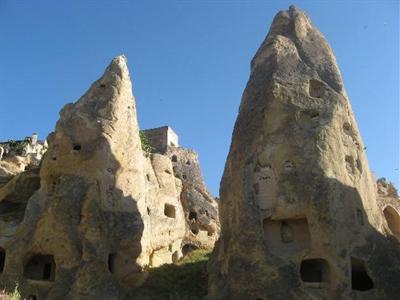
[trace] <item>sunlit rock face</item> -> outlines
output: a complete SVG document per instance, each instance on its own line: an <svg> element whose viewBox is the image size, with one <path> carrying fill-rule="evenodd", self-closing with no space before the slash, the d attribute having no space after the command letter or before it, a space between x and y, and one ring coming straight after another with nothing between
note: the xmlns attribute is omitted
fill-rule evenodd
<svg viewBox="0 0 400 300"><path fill-rule="evenodd" d="M38 170L21 173L0 188L0 285L13 289L17 281L23 297L35 299L119 299L146 280L146 269L179 260L182 256L189 230L188 213L182 204L183 184L179 178L175 177L171 160L168 156L159 154L145 154L142 149L136 113L136 106L125 56L115 57L103 74L76 103L66 104L62 110L54 132L48 136L48 149L42 161L39 175ZM217 235L208 238L214 242Z"/></svg>
<svg viewBox="0 0 400 300"><path fill-rule="evenodd" d="M244 91L220 188L220 209L221 235L209 264L209 288L212 299L396 299L400 291L400 245L387 234L389 229L382 212L378 207L375 183L369 169L363 143L332 50L322 35L313 25L305 13L292 6L289 10L279 12L274 19L267 37L252 60L250 78Z"/></svg>

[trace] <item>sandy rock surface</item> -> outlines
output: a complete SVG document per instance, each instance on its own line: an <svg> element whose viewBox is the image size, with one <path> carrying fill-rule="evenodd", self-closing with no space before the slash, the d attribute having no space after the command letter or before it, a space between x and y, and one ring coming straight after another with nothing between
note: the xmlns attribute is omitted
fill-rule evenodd
<svg viewBox="0 0 400 300"><path fill-rule="evenodd" d="M221 235L209 265L209 284L211 296L216 299L396 299L400 291L400 246L387 235L387 221L378 206L375 182L370 172L364 147L332 50L320 32L315 28L306 14L293 6L286 11L279 12L274 19L267 37L260 47L252 61L250 78L244 91L220 188L220 209Z"/></svg>

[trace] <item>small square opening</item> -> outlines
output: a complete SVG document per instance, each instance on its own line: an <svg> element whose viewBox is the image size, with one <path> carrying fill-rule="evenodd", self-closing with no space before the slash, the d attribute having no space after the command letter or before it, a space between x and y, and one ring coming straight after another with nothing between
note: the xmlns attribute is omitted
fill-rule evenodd
<svg viewBox="0 0 400 300"><path fill-rule="evenodd" d="M164 207L164 212L165 216L169 217L170 218L175 218L176 216L176 211L175 206L170 204L166 203Z"/></svg>

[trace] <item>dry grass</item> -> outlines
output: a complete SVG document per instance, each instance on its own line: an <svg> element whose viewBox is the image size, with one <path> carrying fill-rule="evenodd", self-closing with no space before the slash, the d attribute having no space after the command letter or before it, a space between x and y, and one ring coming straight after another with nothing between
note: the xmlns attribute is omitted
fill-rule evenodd
<svg viewBox="0 0 400 300"><path fill-rule="evenodd" d="M18 291L18 286L17 284L14 290L11 294L9 294L4 291L0 291L0 300L21 300L21 297Z"/></svg>
<svg viewBox="0 0 400 300"><path fill-rule="evenodd" d="M134 292L133 299L170 299L173 297L185 297L185 299L195 297L201 298L207 294L207 272L206 267L211 251L199 249L191 252L182 260L176 264L164 265L157 268L153 268L149 270L149 276L144 284L139 289Z"/></svg>

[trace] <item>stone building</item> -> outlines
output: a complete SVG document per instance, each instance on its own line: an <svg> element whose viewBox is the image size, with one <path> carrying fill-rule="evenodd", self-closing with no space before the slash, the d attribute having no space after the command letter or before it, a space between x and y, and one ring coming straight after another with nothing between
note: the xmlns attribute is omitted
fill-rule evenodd
<svg viewBox="0 0 400 300"><path fill-rule="evenodd" d="M171 127L167 126L163 126L161 127L143 130L142 131L147 137L148 138L151 145L154 149L157 152L161 152L161 153L165 152L168 146L177 147L179 146L178 137L178 135L173 131Z"/></svg>
<svg viewBox="0 0 400 300"><path fill-rule="evenodd" d="M182 182L181 202L184 207L185 216L189 229L184 241L187 249L200 248L212 248L219 236L219 229L218 206L216 199L210 194L204 181L201 170L197 151L179 146L178 141L178 136L169 125L157 128L144 130L141 132L145 133L154 152L169 158L172 164L173 175Z"/></svg>

